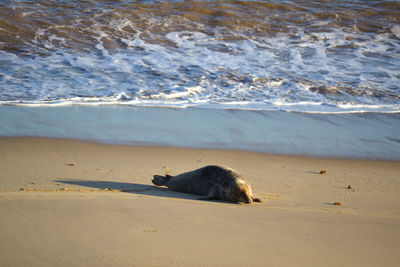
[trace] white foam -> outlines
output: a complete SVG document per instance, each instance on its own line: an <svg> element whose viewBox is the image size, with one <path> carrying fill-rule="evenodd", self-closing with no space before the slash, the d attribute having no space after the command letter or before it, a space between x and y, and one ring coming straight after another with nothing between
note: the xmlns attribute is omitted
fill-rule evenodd
<svg viewBox="0 0 400 267"><path fill-rule="evenodd" d="M398 25L396 25L391 28L391 32L398 38L400 39L400 26Z"/></svg>
<svg viewBox="0 0 400 267"><path fill-rule="evenodd" d="M300 27L289 27L289 33L280 33L275 36L251 38L247 36L245 40L225 41L222 28L216 28L212 35L197 31L172 31L158 37L156 33L139 31L131 20L117 17L109 22L117 34L104 29L103 25L95 19L92 26L87 30L93 34L94 48L92 52L81 52L63 48L66 44L66 39L55 34L50 29L38 29L33 41L39 50L47 47L46 56L38 56L33 53L31 58L23 58L14 54L0 51L0 60L7 61L7 68L0 68L1 88L3 93L0 97L1 103L19 105L102 104L166 106L205 106L221 108L257 109L314 112L347 112L371 110L375 112L398 112L400 103L398 78L400 74L400 43L393 41L393 34L379 34L371 35L355 31L349 32L339 28L329 32L306 32ZM112 50L106 45L106 39L119 41L128 47ZM152 38L161 37L169 42L147 42ZM390 30L398 37L399 27L394 25ZM134 29L136 33L124 33L125 26ZM237 36L245 33L231 32ZM199 30L206 25L199 25Z"/></svg>

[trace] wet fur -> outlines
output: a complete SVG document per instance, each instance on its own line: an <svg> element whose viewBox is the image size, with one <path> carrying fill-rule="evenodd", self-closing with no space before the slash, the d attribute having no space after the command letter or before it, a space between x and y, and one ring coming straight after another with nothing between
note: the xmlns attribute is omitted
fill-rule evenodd
<svg viewBox="0 0 400 267"><path fill-rule="evenodd" d="M167 176L154 175L152 182L158 186L166 186L170 189L175 191L200 195L200 199L206 200L217 199L229 201L245 203L262 202L260 199L254 197L250 186L248 183L239 173L232 169L223 166L211 165L175 176L165 175Z"/></svg>

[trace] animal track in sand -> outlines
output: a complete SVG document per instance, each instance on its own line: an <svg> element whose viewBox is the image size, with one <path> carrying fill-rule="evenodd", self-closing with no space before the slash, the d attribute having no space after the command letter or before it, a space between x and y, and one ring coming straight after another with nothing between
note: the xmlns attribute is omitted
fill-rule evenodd
<svg viewBox="0 0 400 267"><path fill-rule="evenodd" d="M262 194L263 198L263 199L268 200L278 200L280 199L280 195L276 194Z"/></svg>
<svg viewBox="0 0 400 267"><path fill-rule="evenodd" d="M66 188L55 189L49 188L21 188L18 190L0 190L0 192L39 192L43 193L60 192L114 192L112 193L119 192L128 192L126 193L133 192L137 192L144 191L153 190L152 188L138 189L118 189L108 188L100 189L80 188L70 188L66 187Z"/></svg>
<svg viewBox="0 0 400 267"><path fill-rule="evenodd" d="M104 189L87 189L73 188L69 188L65 187L67 188L55 189L50 189L32 188L21 188L20 191L31 192L121 192L121 190L117 189L106 188Z"/></svg>
<svg viewBox="0 0 400 267"><path fill-rule="evenodd" d="M145 229L147 230L143 230L143 232L150 233L158 232L158 230L156 229Z"/></svg>
<svg viewBox="0 0 400 267"><path fill-rule="evenodd" d="M44 193L51 192L124 192L124 190L108 188L102 189L90 189L70 188L62 188L58 189L44 188L21 188L18 190L7 190L7 192L21 191L24 192L46 192Z"/></svg>

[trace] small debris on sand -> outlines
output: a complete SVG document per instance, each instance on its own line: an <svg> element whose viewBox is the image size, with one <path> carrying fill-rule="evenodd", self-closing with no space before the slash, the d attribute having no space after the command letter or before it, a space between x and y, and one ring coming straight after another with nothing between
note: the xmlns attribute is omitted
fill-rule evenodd
<svg viewBox="0 0 400 267"><path fill-rule="evenodd" d="M353 187L349 184L347 188L348 190L355 191L354 187Z"/></svg>
<svg viewBox="0 0 400 267"><path fill-rule="evenodd" d="M68 163L65 165L72 166L76 166L76 163Z"/></svg>
<svg viewBox="0 0 400 267"><path fill-rule="evenodd" d="M170 171L168 166L163 167L164 169L164 176L165 176L169 175L169 171Z"/></svg>
<svg viewBox="0 0 400 267"><path fill-rule="evenodd" d="M323 175L328 173L327 172L326 170L322 170L318 173Z"/></svg>
<svg viewBox="0 0 400 267"><path fill-rule="evenodd" d="M340 206L343 204L340 202L334 202L333 205Z"/></svg>

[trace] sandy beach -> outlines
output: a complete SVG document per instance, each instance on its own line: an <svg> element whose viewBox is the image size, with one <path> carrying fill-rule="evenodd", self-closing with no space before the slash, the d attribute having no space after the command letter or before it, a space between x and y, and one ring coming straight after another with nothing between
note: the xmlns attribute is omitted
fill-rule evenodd
<svg viewBox="0 0 400 267"><path fill-rule="evenodd" d="M183 1L179 0L113 1L84 0L68 1L40 0L36 1L0 1L0 266L96 266L319 266L400 266L400 1L229 1ZM242 174L251 185L255 201L249 205L217 200L198 200L199 196L176 192L152 184L153 175L179 175L209 165L224 165ZM224 192L200 180L209 195ZM209 172L199 172L208 178Z"/></svg>
<svg viewBox="0 0 400 267"><path fill-rule="evenodd" d="M400 259L398 248L400 241L400 182L399 178L400 166L398 161L347 160L275 155L238 151L182 148L108 145L61 139L29 138L0 138L0 266L398 266ZM152 174L163 174L166 165L173 175L210 164L222 164L232 167L244 175L250 183L256 196L262 198L265 202L245 205L215 201L198 201L195 196L171 191L153 186L151 182ZM320 174L320 170L326 170L327 174ZM337 201L342 205L333 205Z"/></svg>

